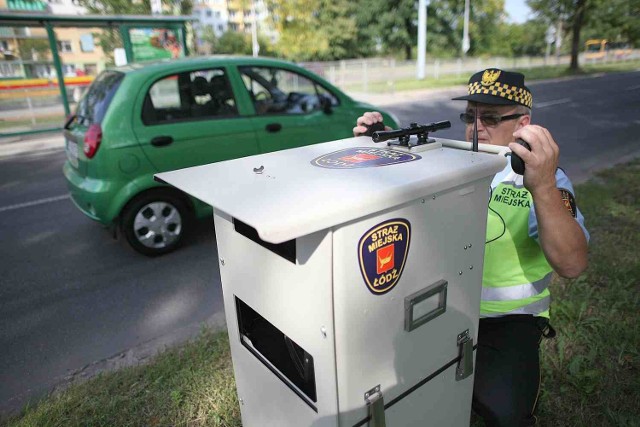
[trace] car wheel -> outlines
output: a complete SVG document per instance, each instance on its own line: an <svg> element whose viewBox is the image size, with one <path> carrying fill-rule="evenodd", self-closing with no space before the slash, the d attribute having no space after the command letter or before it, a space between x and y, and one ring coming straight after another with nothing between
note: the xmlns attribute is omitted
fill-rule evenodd
<svg viewBox="0 0 640 427"><path fill-rule="evenodd" d="M138 252L148 256L158 256L175 250L181 243L189 225L191 215L184 200L173 192L164 190L159 190L143 194L133 199L123 210L121 217L121 230L129 244Z"/></svg>

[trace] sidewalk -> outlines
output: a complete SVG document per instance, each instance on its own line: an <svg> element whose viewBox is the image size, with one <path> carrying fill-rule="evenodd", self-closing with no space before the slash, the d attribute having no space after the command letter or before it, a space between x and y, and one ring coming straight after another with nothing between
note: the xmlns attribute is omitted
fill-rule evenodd
<svg viewBox="0 0 640 427"><path fill-rule="evenodd" d="M65 146L64 138L61 131L35 135L28 135L17 137L0 138L0 158L10 157L22 154L30 154L38 152L63 150Z"/></svg>
<svg viewBox="0 0 640 427"><path fill-rule="evenodd" d="M461 85L452 87L442 88L407 90L376 94L355 92L348 92L349 96L356 100L366 102L376 106L387 106L402 103L443 100L451 100L453 97L465 95L466 86Z"/></svg>

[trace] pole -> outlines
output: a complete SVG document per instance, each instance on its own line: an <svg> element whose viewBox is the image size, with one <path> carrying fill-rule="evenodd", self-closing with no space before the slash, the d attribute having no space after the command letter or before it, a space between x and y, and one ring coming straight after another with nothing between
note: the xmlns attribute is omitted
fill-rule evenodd
<svg viewBox="0 0 640 427"><path fill-rule="evenodd" d="M251 11L253 19L252 29L251 34L252 32L252 56L257 57L259 53L260 47L257 38L257 21L255 5L255 1L252 0L251 5Z"/></svg>
<svg viewBox="0 0 640 427"><path fill-rule="evenodd" d="M562 42L562 21L559 19L557 23L555 42L555 50L556 64L559 64L560 50Z"/></svg>
<svg viewBox="0 0 640 427"><path fill-rule="evenodd" d="M418 36L417 69L417 78L421 80L425 78L426 56L426 42L427 20L427 0L419 0L418 13Z"/></svg>
<svg viewBox="0 0 640 427"><path fill-rule="evenodd" d="M469 21L470 9L469 0L465 0L464 21L463 30L462 49L463 57L465 57L470 47L469 30Z"/></svg>
<svg viewBox="0 0 640 427"><path fill-rule="evenodd" d="M126 55L127 63L131 63L134 61L133 54L133 50L130 35L130 30L129 26L124 25L120 25L119 28L124 50Z"/></svg>
<svg viewBox="0 0 640 427"><path fill-rule="evenodd" d="M57 47L57 43L54 31L50 23L48 20L45 24L51 51L57 76L59 88L62 100L65 113L65 116L69 116L70 112L69 104L66 92L64 81L64 76L60 59Z"/></svg>

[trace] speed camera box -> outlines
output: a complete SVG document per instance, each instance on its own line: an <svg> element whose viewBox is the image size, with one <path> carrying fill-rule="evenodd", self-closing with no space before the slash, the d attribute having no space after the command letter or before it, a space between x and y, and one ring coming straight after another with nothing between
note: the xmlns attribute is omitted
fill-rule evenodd
<svg viewBox="0 0 640 427"><path fill-rule="evenodd" d="M477 337L489 184L494 174L505 167L504 157L442 147L441 140L413 150L376 145L366 137L358 137L160 174L158 178L213 206L214 218L228 332L243 426L349 426L374 425L405 426L469 426L473 383L474 343Z"/></svg>

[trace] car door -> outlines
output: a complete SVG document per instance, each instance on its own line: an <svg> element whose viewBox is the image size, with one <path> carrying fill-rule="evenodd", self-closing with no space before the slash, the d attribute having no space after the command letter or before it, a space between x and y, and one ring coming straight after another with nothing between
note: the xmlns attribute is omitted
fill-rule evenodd
<svg viewBox="0 0 640 427"><path fill-rule="evenodd" d="M225 68L220 67L165 74L148 82L136 108L139 113L134 119L134 132L146 155L158 171L172 170L257 154L258 150L256 135L250 118L240 114Z"/></svg>
<svg viewBox="0 0 640 427"><path fill-rule="evenodd" d="M352 128L344 128L341 118L334 110L340 105L338 98L316 80L293 70L271 66L246 65L238 68L247 91L253 103L255 114L253 121L257 136L260 152L268 152L312 144L350 136ZM355 117L348 119L355 121Z"/></svg>

